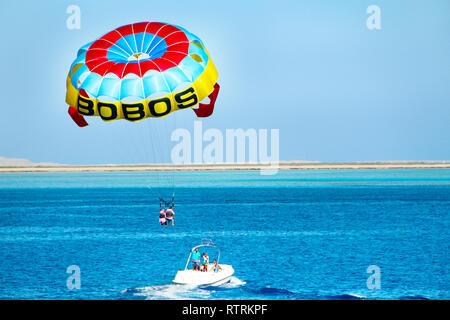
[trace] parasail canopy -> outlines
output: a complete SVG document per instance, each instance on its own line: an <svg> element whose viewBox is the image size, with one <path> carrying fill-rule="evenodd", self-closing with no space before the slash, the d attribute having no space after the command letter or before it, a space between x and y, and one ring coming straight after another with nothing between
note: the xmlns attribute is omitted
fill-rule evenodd
<svg viewBox="0 0 450 320"><path fill-rule="evenodd" d="M69 114L80 127L88 125L83 116L97 116L106 121L125 119L131 121L138 121L148 117L164 117L175 111L191 108L199 106L195 111L198 117L206 117L212 114L219 89L217 82L218 73L202 41L196 36L181 27L159 22L141 22L120 27L109 32L103 36L79 49L77 57L71 66L67 79L67 88L66 101L69 106ZM210 103L199 103L209 95Z"/></svg>

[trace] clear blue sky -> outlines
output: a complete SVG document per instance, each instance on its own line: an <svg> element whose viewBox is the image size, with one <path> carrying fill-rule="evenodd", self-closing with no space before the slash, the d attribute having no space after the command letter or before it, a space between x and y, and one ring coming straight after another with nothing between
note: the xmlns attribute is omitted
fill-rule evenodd
<svg viewBox="0 0 450 320"><path fill-rule="evenodd" d="M202 1L74 1L1 1L0 19L2 47L0 51L1 75L0 156L26 158L36 162L42 161L75 164L112 163L130 163L143 161L127 146L128 126L122 125L114 126L114 137L104 133L113 131L100 124L78 129L69 118L65 101L65 81L69 67L79 47L118 26L141 21L165 21L185 27L204 41L218 69L221 91L214 116L203 123L205 128L280 128L280 156L282 160L302 159L325 161L403 160L450 160L450 4L449 0L417 1L344 0L340 1ZM366 8L373 3L381 8L381 30L367 30L366 25ZM81 7L81 30L66 29L67 8L71 3Z"/></svg>

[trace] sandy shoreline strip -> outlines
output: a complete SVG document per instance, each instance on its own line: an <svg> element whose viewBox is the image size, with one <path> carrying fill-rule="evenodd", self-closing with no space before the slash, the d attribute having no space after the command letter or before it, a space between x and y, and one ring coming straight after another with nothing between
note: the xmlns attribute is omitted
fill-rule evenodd
<svg viewBox="0 0 450 320"><path fill-rule="evenodd" d="M3 172L93 172L116 171L193 171L248 170L261 170L275 168L262 164L213 164L209 165L205 164L193 165L166 165L157 164L153 165L101 165L71 166L67 165L63 166L48 166L10 167L0 167L0 173ZM277 169L284 170L313 170L336 169L385 169L440 168L450 168L450 162L406 162L358 162L336 163L280 163Z"/></svg>

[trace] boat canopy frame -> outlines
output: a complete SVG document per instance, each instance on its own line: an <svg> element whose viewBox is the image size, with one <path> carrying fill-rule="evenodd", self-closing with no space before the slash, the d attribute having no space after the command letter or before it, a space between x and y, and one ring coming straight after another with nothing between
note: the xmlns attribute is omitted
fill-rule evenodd
<svg viewBox="0 0 450 320"><path fill-rule="evenodd" d="M201 244L194 247L190 250L190 253L186 263L185 270L188 270L188 267L192 254L196 248L203 247L211 247L216 248L218 253L217 260L217 265L219 265L220 255L220 249L214 244L212 240L207 238L203 238L201 241Z"/></svg>

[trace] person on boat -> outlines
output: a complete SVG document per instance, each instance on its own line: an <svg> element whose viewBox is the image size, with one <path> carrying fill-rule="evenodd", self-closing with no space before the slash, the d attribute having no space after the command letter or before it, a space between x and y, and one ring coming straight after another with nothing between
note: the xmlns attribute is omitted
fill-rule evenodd
<svg viewBox="0 0 450 320"><path fill-rule="evenodd" d="M204 253L203 254L203 270L201 271L206 272L207 272L207 267L209 263L209 258L206 252Z"/></svg>
<svg viewBox="0 0 450 320"><path fill-rule="evenodd" d="M214 259L213 262L213 270L216 272L222 270L222 268L221 268L219 264L218 266L216 259Z"/></svg>
<svg viewBox="0 0 450 320"><path fill-rule="evenodd" d="M193 270L196 271L200 271L200 254L198 250L198 248L196 248L194 252L192 254L192 260Z"/></svg>
<svg viewBox="0 0 450 320"><path fill-rule="evenodd" d="M169 226L171 222L173 227L174 225L174 219L175 211L174 213L173 209L171 205L166 211L166 219Z"/></svg>
<svg viewBox="0 0 450 320"><path fill-rule="evenodd" d="M161 226L166 225L167 228L166 212L164 209L161 209L159 213L159 221L161 224Z"/></svg>

